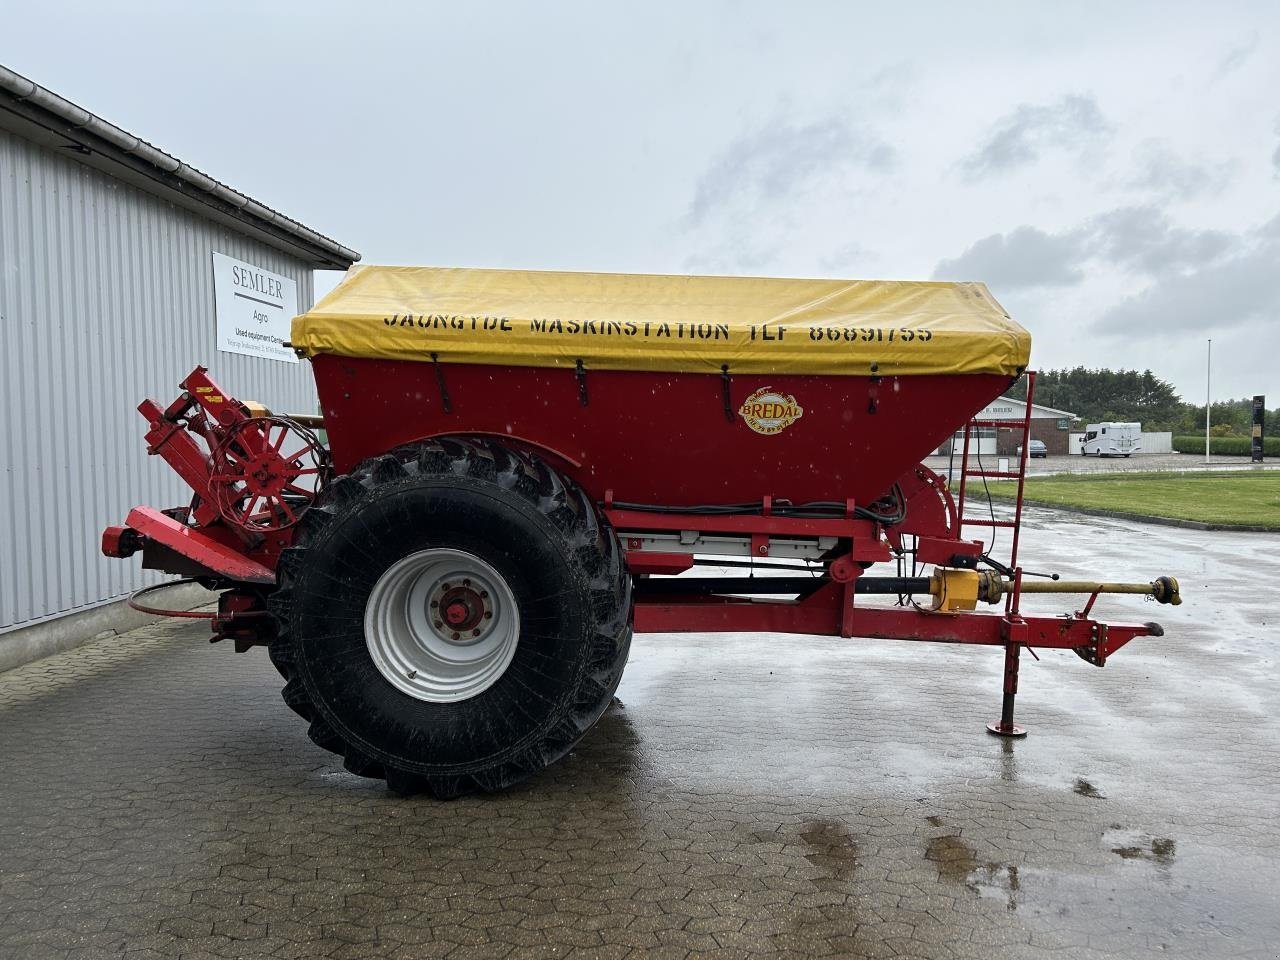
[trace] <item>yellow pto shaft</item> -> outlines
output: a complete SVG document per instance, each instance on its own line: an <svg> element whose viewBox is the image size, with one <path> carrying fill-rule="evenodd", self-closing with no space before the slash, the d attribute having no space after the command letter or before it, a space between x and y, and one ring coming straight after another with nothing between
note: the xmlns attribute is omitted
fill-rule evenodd
<svg viewBox="0 0 1280 960"><path fill-rule="evenodd" d="M1013 582L995 572L950 568L938 568L930 579L930 592L934 599L933 609L944 611L973 610L980 601L994 604L1013 589ZM1024 580L1021 586L1021 593L1090 595L1103 593L1148 596L1163 604L1179 605L1182 601L1176 578L1162 576L1148 583L1121 583L1096 581Z"/></svg>
<svg viewBox="0 0 1280 960"><path fill-rule="evenodd" d="M1132 594L1152 597L1161 603L1177 605L1181 603L1178 582L1172 577L1161 577L1149 583L1121 583L1090 581L1056 581L1024 580L1021 587L1022 593L1067 594ZM1012 589L1012 583L1006 579L1003 586L1007 590Z"/></svg>

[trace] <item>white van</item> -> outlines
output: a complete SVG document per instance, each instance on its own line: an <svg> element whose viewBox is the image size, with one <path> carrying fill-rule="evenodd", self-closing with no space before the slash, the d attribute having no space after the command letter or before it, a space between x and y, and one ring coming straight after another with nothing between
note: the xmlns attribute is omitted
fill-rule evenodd
<svg viewBox="0 0 1280 960"><path fill-rule="evenodd" d="M1141 424L1136 422L1105 422L1087 425L1081 448L1081 455L1114 456L1126 457L1141 451Z"/></svg>

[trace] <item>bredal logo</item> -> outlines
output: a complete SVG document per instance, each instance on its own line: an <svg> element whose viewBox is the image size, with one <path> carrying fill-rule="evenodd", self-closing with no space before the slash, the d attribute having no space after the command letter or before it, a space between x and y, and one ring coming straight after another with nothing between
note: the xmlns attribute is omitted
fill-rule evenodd
<svg viewBox="0 0 1280 960"><path fill-rule="evenodd" d="M793 396L781 394L769 387L762 387L745 399L738 412L751 430L763 435L775 435L787 428L802 416L804 411L797 403Z"/></svg>

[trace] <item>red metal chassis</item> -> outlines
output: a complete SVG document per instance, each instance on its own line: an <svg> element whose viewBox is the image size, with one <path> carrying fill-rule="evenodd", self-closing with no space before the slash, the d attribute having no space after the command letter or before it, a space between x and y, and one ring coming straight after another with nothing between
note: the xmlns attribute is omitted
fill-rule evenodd
<svg viewBox="0 0 1280 960"><path fill-rule="evenodd" d="M598 404L597 415L626 421L636 386L619 373L575 383L572 372L552 371L570 395L546 397L546 383L521 368L501 368L499 389L493 368L450 367L447 374L426 364L388 364L320 356L316 373L336 468L343 473L361 459L434 434L495 435L545 456L588 490L621 538L631 571L637 576L679 572L692 564L692 556L641 550L641 534L684 531L749 538L751 558L765 560L777 538L835 537L843 552L826 564L826 580L814 592L791 600L724 596L664 596L660 587L637 596L634 618L636 632L760 632L933 641L1000 646L1005 650L1005 707L993 733L1019 734L1012 721L1020 652L1025 647L1072 649L1099 666L1134 637L1160 634L1157 624L1103 623L1089 618L1093 597L1080 611L1059 617L1022 616L1020 609L1022 570L1016 566L1033 376L1029 375L1027 416L1005 426L1022 430L1024 453L1016 470L1003 474L1019 480L1013 520L971 519L963 516L970 460L971 415L1008 383L1004 378L951 378L960 399L937 408L931 384L886 387L877 377L866 378L867 402L844 403L854 442L813 432L814 422L774 448L734 434L735 451L686 451L679 463L702 462L662 498L665 438L627 446L624 430L603 454L582 449L586 437L537 426L549 403ZM225 522L214 503L210 452L224 433L252 414L198 368L181 384L183 394L166 409L147 399L138 408L148 422L148 453L162 456L196 494L190 507L162 511L140 506L103 534L103 553L125 557L142 548L146 566L207 578L225 589L213 639L233 637L238 650L267 640L262 598L275 582L274 567L294 530L254 533ZM914 542L916 562L967 565L983 548L960 534L967 522L1012 527L1012 587L999 612L937 612L912 604L891 607L858 604L854 584L873 563L889 561ZM662 375L676 409L688 409L694 436L710 412L723 425L734 400L774 378L743 378L727 384L706 375ZM870 504L892 486L895 478L908 508L905 522L885 523L855 515L855 497L845 492L843 516L797 517L774 512L774 504L821 499L833 487L858 491L857 503ZM918 461L958 427L965 429L958 505L941 479ZM814 461L825 457L832 470L789 471L785 489L760 494L771 456L803 456L805 442ZM620 505L632 501L677 504L762 501L758 514L662 513ZM949 410L927 426L903 420L929 408ZM369 408L395 395L418 413ZM351 389L369 388L369 377L382 378L382 390L353 399ZM831 389L822 378L808 378L809 397ZM519 400L525 414L503 418L504 402ZM450 414L458 402L466 402L465 417ZM721 470L725 456L737 463L736 471ZM424 432L422 408L434 411Z"/></svg>

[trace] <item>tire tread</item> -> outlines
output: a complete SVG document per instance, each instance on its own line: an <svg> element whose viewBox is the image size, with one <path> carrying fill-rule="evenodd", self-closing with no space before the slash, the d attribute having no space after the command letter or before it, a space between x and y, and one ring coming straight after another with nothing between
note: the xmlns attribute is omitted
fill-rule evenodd
<svg viewBox="0 0 1280 960"><path fill-rule="evenodd" d="M621 678L630 645L631 582L613 531L584 492L535 455L488 439L450 436L401 447L362 463L348 475L336 478L301 519L293 545L282 553L278 568L278 587L267 600L278 627L269 648L270 660L286 681L282 696L288 706L309 722L309 738L321 747L342 756L345 768L357 775L385 779L390 790L404 795L428 792L441 800L477 791L495 792L529 777L564 756L591 727L608 706ZM584 673L564 716L536 743L503 762L477 772L443 776L427 776L370 758L342 737L319 713L298 670L298 639L291 630L290 615L296 593L294 586L308 564L308 554L335 519L348 516L376 493L417 478L451 476L490 484L515 493L550 521L563 536L587 582L595 634Z"/></svg>

